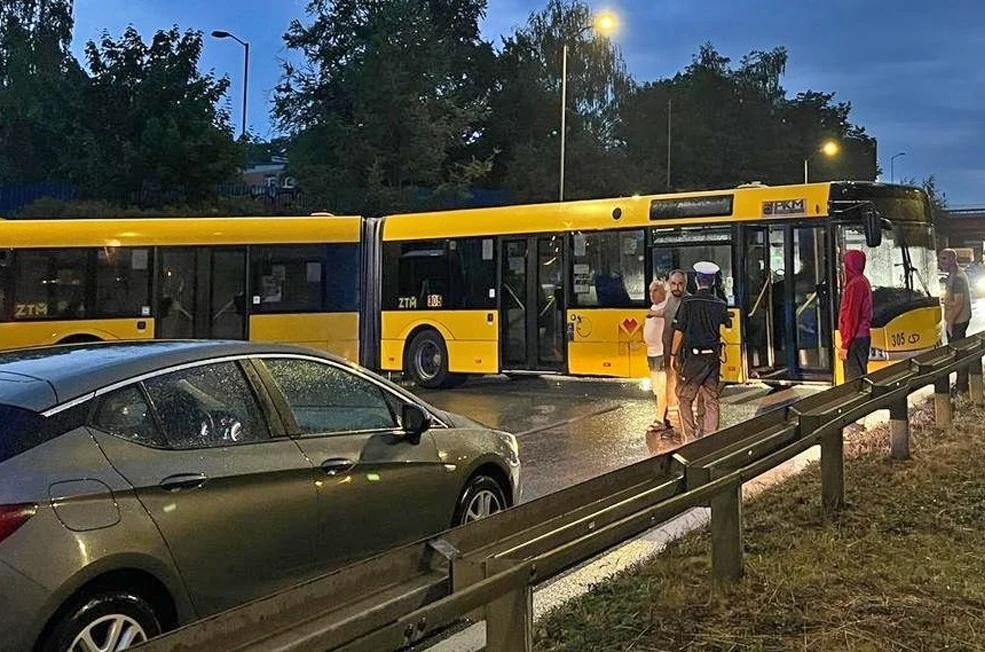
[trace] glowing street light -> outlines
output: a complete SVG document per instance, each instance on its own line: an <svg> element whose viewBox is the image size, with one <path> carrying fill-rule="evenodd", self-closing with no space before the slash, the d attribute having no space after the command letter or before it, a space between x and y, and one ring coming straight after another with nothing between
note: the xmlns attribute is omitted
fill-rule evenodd
<svg viewBox="0 0 985 652"><path fill-rule="evenodd" d="M564 201L566 126L567 65L568 51L568 46L566 42L563 46L562 67L561 112L560 147L559 201ZM578 36L586 31L594 29L597 34L608 37L615 33L619 25L618 17L612 11L604 11L595 15L591 23L583 27Z"/></svg>
<svg viewBox="0 0 985 652"><path fill-rule="evenodd" d="M804 182L805 184L809 183L809 162L816 154L821 153L830 158L836 156L840 151L840 146L835 140L827 140L810 156L804 159Z"/></svg>
<svg viewBox="0 0 985 652"><path fill-rule="evenodd" d="M618 18L612 11L606 11L598 13L594 20L594 28L597 33L604 36L611 36L617 31L619 24Z"/></svg>

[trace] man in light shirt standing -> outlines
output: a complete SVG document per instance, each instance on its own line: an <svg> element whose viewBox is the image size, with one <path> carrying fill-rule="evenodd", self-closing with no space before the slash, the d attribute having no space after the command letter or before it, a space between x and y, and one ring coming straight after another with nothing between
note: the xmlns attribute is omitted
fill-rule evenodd
<svg viewBox="0 0 985 652"><path fill-rule="evenodd" d="M939 267L948 274L945 287L945 293L943 303L948 342L960 340L967 336L967 332L972 315L970 288L967 276L957 263L957 255L954 249L946 248L939 253ZM958 370L955 391L961 394L968 393L969 383L967 370Z"/></svg>
<svg viewBox="0 0 985 652"><path fill-rule="evenodd" d="M652 434L673 432L668 417L667 359L664 354L664 342L665 310L667 302L666 290L662 281L654 279L649 286L650 309L647 314L643 330L643 336L647 349L647 357L652 390L656 400L656 418L647 430Z"/></svg>

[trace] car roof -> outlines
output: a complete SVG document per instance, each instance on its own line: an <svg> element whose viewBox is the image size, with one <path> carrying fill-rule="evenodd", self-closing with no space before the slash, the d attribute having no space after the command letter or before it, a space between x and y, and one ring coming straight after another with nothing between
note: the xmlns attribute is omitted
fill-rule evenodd
<svg viewBox="0 0 985 652"><path fill-rule="evenodd" d="M101 388L162 369L214 358L271 353L283 353L313 355L346 364L350 363L326 353L297 346L213 340L199 341L154 340L142 342L102 342L23 349L0 353L0 404L12 405L40 412L84 396Z"/></svg>

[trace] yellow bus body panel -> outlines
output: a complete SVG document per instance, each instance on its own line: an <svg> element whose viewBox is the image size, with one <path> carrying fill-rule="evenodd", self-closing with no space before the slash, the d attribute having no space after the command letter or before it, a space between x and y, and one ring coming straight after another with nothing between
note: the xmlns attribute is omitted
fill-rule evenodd
<svg viewBox="0 0 985 652"><path fill-rule="evenodd" d="M359 361L359 315L355 312L338 313L255 315L250 316L250 341L293 344L323 350L355 362Z"/></svg>
<svg viewBox="0 0 985 652"><path fill-rule="evenodd" d="M328 243L356 243L360 241L361 217L250 217L111 219L17 220L0 221L0 239L4 248L67 248L88 247L211 246Z"/></svg>
<svg viewBox="0 0 985 652"><path fill-rule="evenodd" d="M381 368L385 370L398 371L403 369L404 351L411 333L420 326L431 327L441 334L445 341L448 351L449 371L456 373L495 374L499 372L499 316L497 310L474 310L432 311L384 311L382 315Z"/></svg>
<svg viewBox="0 0 985 652"><path fill-rule="evenodd" d="M799 218L821 218L827 216L830 182L803 185L763 187L556 203L456 210L387 216L383 228L383 241L518 234L557 233L655 227L701 226L749 221L770 221L772 216L764 215L764 206L772 202L804 200L804 212ZM734 201L732 216L650 220L651 203L655 198L679 199L731 195ZM788 219L789 215L780 215L775 219Z"/></svg>
<svg viewBox="0 0 985 652"><path fill-rule="evenodd" d="M623 378L647 378L648 372L646 346L643 340L643 331L647 310L643 309L570 309L567 314L567 321L574 331L574 340L568 343L568 371L574 375L604 376ZM731 328L722 328L722 340L725 344L722 377L723 382L742 382L744 378L741 349L741 328L738 308L729 308L733 324Z"/></svg>
<svg viewBox="0 0 985 652"><path fill-rule="evenodd" d="M938 306L913 309L891 320L885 327L871 328L871 347L888 353L889 360L869 360L868 371L873 372L932 349L943 343L945 334L942 308ZM836 358L834 380L835 384L845 383L844 362ZM842 342L840 332L835 331L835 346L840 349Z"/></svg>
<svg viewBox="0 0 985 652"><path fill-rule="evenodd" d="M71 337L81 337L102 340L145 340L154 338L154 320L150 318L123 318L118 319L54 321L12 322L0 323L0 349L7 349L53 345ZM138 321L146 324L144 329L138 329Z"/></svg>

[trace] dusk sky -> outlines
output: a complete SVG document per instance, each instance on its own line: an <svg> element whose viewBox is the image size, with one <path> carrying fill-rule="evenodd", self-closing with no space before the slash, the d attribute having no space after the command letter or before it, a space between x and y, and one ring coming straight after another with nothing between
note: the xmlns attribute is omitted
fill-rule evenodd
<svg viewBox="0 0 985 652"><path fill-rule="evenodd" d="M878 139L878 152L884 180L889 180L889 156L902 151L907 155L896 159L896 177L921 178L935 173L952 206L985 205L985 11L980 0L939 0L935 3L911 0L828 0L822 3L787 0L618 0L593 4L597 10L612 9L623 19L618 39L631 74L640 82L671 75L685 67L703 42L709 41L734 61L750 50L786 46L791 56L784 84L789 96L806 89L835 92L837 99L853 103L852 120ZM282 36L292 18L303 16L304 0L76 0L75 52L81 57L84 43L107 30L118 36L130 23L148 37L156 30L177 24L181 29L228 30L251 43L249 127L262 137L277 135L269 120L271 94L280 74L279 60L292 55L283 47ZM207 39L202 66L230 76L232 116L237 132L241 123L242 49L235 41ZM490 0L482 33L496 44L543 4L543 0Z"/></svg>

